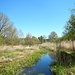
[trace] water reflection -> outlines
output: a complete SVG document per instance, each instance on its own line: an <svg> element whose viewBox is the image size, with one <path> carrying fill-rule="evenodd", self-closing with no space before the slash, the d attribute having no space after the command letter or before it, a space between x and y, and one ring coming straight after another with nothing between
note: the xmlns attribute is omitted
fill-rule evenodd
<svg viewBox="0 0 75 75"><path fill-rule="evenodd" d="M75 64L75 52L71 52L67 53L68 52L58 50L57 52L57 56L59 63L65 65L66 66L70 66L74 64Z"/></svg>
<svg viewBox="0 0 75 75"><path fill-rule="evenodd" d="M49 65L54 61L49 54L47 54L41 57L41 58L34 66L27 68L24 69L21 75L24 75L22 74L27 75L52 75L52 73L50 69L50 66Z"/></svg>

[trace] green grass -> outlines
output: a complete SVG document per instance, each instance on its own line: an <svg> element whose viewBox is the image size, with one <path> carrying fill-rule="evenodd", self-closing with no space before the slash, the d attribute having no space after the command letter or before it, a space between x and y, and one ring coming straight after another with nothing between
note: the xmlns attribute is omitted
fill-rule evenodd
<svg viewBox="0 0 75 75"><path fill-rule="evenodd" d="M4 50L0 51L0 57L11 58L13 58L17 56L18 56L22 55L18 53L20 53L20 51L12 50Z"/></svg>
<svg viewBox="0 0 75 75"><path fill-rule="evenodd" d="M67 66L64 66L57 63L56 64L55 66L52 66L51 70L55 73L57 74L55 75L75 75L75 66L69 66L71 67Z"/></svg>
<svg viewBox="0 0 75 75"><path fill-rule="evenodd" d="M47 50L40 50L39 52L35 52L30 55L26 56L26 57L19 60L14 61L7 63L0 63L0 75L11 75L9 74L14 75L18 75L23 71L21 70L25 67L29 67L36 63L40 58L41 56L42 55L48 52Z"/></svg>
<svg viewBox="0 0 75 75"><path fill-rule="evenodd" d="M61 58L61 61L59 61L57 60L57 62L55 62L51 65L52 66L51 69L54 73L56 73L56 75L75 75L75 52L72 51L68 51L68 50L62 50L60 51L60 54L63 54L63 55L60 55ZM64 53L66 53L66 55L64 56ZM62 58L61 56L63 56ZM63 61L65 61L64 63ZM63 62L63 63L62 62Z"/></svg>

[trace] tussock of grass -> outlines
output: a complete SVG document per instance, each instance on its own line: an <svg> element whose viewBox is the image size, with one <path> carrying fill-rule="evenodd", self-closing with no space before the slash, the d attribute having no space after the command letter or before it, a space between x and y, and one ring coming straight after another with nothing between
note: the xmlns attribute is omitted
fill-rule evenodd
<svg viewBox="0 0 75 75"><path fill-rule="evenodd" d="M59 65L54 65L56 66L52 67L52 71L55 73L57 74L55 75L75 75L75 66L68 67L61 65L57 64Z"/></svg>

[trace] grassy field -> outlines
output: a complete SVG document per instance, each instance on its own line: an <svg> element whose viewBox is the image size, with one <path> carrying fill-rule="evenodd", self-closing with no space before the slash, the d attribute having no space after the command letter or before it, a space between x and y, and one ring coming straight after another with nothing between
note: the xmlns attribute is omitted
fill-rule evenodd
<svg viewBox="0 0 75 75"><path fill-rule="evenodd" d="M1 63L0 64L0 75L11 75L9 74L14 75L18 75L23 71L21 70L25 67L28 67L34 64L40 59L41 55L42 55L48 52L48 50L33 50L35 51L28 49L29 50L18 49L16 50L11 51L13 50L9 50L5 51L7 50L2 50L0 53L0 57L2 60L5 60L9 58L13 60L11 62L7 61L4 62L4 61ZM19 57L24 56L21 58ZM15 60L14 61L14 59L15 59Z"/></svg>
<svg viewBox="0 0 75 75"><path fill-rule="evenodd" d="M41 55L47 53L49 50L53 52L54 54L54 52L57 53L57 51L54 50L56 46L56 45L52 43L53 44L49 43L44 43L38 46L34 46L30 47L28 46L26 47L22 46L24 47L20 46L19 49L17 45L17 47L10 48L9 46L7 49L2 48L4 49L0 50L0 75L11 75L9 74L14 75L18 75L23 71L21 70L25 67L28 67L34 64L40 59ZM54 73L56 73L56 75L75 75L75 52L71 51L72 50L60 49L62 50L58 49L62 52L58 52L57 56L58 54L60 61L55 62L52 64L52 68L51 68ZM67 55L64 54L66 53ZM63 63L65 64L62 64Z"/></svg>
<svg viewBox="0 0 75 75"><path fill-rule="evenodd" d="M25 57L27 55L39 50L37 47L37 50L34 46L33 48L31 47L16 48L12 48L12 50L10 45L10 47L6 46L10 49L7 50L7 48L3 50L3 47L1 51L0 49L0 62L7 62L15 60L21 58Z"/></svg>

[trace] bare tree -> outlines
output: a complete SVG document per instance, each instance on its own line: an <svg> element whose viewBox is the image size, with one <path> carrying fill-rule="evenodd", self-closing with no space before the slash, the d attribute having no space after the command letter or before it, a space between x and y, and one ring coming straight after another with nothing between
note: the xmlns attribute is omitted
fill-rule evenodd
<svg viewBox="0 0 75 75"><path fill-rule="evenodd" d="M4 13L0 13L0 34L2 34L5 29L8 28L9 24L9 19Z"/></svg>
<svg viewBox="0 0 75 75"><path fill-rule="evenodd" d="M13 42L14 37L18 37L17 30L14 26L14 23L9 20L8 16L7 16L3 13L0 12L0 34L3 38L3 43L5 44L10 43L8 44L13 44L14 40Z"/></svg>

